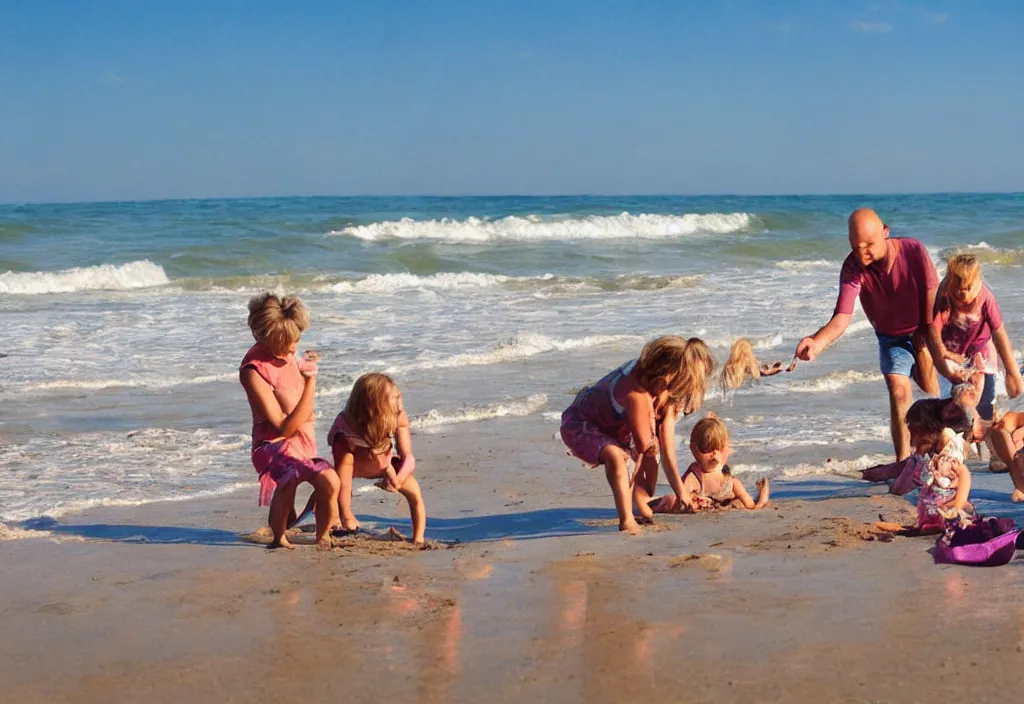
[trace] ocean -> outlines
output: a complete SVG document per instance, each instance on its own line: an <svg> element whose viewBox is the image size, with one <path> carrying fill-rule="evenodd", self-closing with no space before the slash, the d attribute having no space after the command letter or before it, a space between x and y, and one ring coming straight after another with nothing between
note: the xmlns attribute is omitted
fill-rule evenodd
<svg viewBox="0 0 1024 704"><path fill-rule="evenodd" d="M0 521L15 522L106 505L128 505L250 491L255 499L256 479L248 457L249 415L236 367L252 341L245 321L248 296L267 289L302 295L312 312L312 326L299 346L322 354L317 398L318 430L325 433L358 374L386 370L399 382L417 435L448 433L486 422L539 429L557 455L558 417L576 390L637 353L645 340L664 333L702 336L721 362L735 337L751 337L764 360L789 361L797 341L826 322L834 306L840 263L847 252L846 217L856 206L874 207L897 235L922 239L940 268L943 257L960 247L980 255L1015 345L1024 346L1024 195L938 195L845 197L470 197L284 198L0 206L0 353L5 372L0 381ZM849 332L816 362L705 403L730 422L736 473L782 477L850 473L891 457L887 404L872 329L859 311ZM692 418L679 423L682 446ZM530 481L517 474L503 481Z"/></svg>

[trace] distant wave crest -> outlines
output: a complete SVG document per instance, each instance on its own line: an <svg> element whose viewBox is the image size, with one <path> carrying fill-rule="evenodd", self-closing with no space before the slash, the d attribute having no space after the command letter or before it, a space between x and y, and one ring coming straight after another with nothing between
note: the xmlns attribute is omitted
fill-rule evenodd
<svg viewBox="0 0 1024 704"><path fill-rule="evenodd" d="M473 217L463 220L445 219L420 221L406 218L363 225L351 225L327 234L339 236L349 236L366 241L394 239L430 240L452 243L483 243L497 241L532 241L553 240L645 238L653 239L670 238L700 233L723 234L750 230L758 219L750 213L721 213L669 215L645 214L634 215L624 212L615 216L590 216L579 218L531 215L506 217L495 220Z"/></svg>
<svg viewBox="0 0 1024 704"><path fill-rule="evenodd" d="M169 280L163 269L149 260L141 260L119 265L104 264L96 266L75 268L51 272L20 272L8 271L0 274L0 294L27 295L57 293L67 293L92 290L125 290L167 285Z"/></svg>

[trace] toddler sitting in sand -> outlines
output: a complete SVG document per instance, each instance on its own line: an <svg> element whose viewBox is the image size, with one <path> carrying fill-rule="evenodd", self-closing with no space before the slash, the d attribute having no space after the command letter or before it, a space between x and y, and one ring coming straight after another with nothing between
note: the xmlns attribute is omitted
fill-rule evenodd
<svg viewBox="0 0 1024 704"><path fill-rule="evenodd" d="M689 501L680 502L673 493L651 501L649 505L654 513L669 513L692 512L728 505L753 510L760 509L768 503L770 486L767 477L757 480L758 496L756 503L738 479L732 476L726 463L731 451L726 423L710 413L693 427L690 438L690 450L695 460L683 476L684 497Z"/></svg>
<svg viewBox="0 0 1024 704"><path fill-rule="evenodd" d="M402 395L394 381L385 374L371 373L361 377L356 381L345 407L335 420L328 434L328 443L332 449L335 469L340 480L340 491L338 496L342 533L359 530L359 524L351 508L353 478L380 479L377 485L384 490L399 493L407 499L410 508L414 543L422 544L425 538L426 510L419 484L413 475L415 460L412 451L409 421L402 404ZM393 447L393 441L397 448L397 455Z"/></svg>
<svg viewBox="0 0 1024 704"><path fill-rule="evenodd" d="M925 399L915 402L907 412L906 419L915 451L908 459L898 464L903 469L891 484L891 493L904 495L916 488L920 490L917 504L918 512L918 529L923 532L939 532L945 528L947 521L960 519L973 514L973 508L968 500L971 484L971 475L965 464L965 444L971 437L966 438L947 425L944 416L945 401L938 399Z"/></svg>

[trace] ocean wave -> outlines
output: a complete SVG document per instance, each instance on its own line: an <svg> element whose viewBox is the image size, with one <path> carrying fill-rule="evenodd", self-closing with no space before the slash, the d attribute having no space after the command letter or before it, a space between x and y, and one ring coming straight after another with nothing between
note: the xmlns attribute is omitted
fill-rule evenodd
<svg viewBox="0 0 1024 704"><path fill-rule="evenodd" d="M781 332L776 332L758 337L748 336L724 337L700 337L708 346L714 348L730 348L736 340L745 337L750 341L753 348L759 350L767 350L772 349L782 344L786 340ZM703 335L703 331L699 331L697 335Z"/></svg>
<svg viewBox="0 0 1024 704"><path fill-rule="evenodd" d="M410 426L417 430L431 430L441 426L487 420L502 417L519 417L531 415L547 405L548 399L547 394L536 394L522 400L511 401L483 406L472 406L459 409L451 413L446 414L434 409L422 415L410 419Z"/></svg>
<svg viewBox="0 0 1024 704"><path fill-rule="evenodd" d="M670 215L643 214L635 215L624 212L616 216L556 217L534 215L506 217L494 220L473 217L463 220L444 219L419 221L408 218L362 225L352 225L326 233L335 236L348 236L367 241L395 239L430 240L452 243L483 243L495 241L551 241L581 239L670 238L700 233L723 234L747 231L753 228L758 219L750 213L722 213Z"/></svg>
<svg viewBox="0 0 1024 704"><path fill-rule="evenodd" d="M839 459L830 457L818 464L804 463L788 466L782 466L759 464L741 464L729 465L732 472L738 476L743 475L752 475L767 476L773 478L790 478L820 475L835 475L854 478L860 478L860 471L875 465L893 461L891 454L870 454L851 459Z"/></svg>
<svg viewBox="0 0 1024 704"><path fill-rule="evenodd" d="M958 254L971 254L984 264L1015 266L1024 265L1024 248L1001 248L995 247L985 242L974 244L944 249L939 252L939 257L943 260Z"/></svg>
<svg viewBox="0 0 1024 704"><path fill-rule="evenodd" d="M386 274L372 274L363 279L355 281L344 281L329 285L327 289L336 292L382 293L413 289L444 290L482 288L501 285L516 279L510 276L468 272L446 273L423 276L408 273ZM552 279L551 275L539 277L521 277L521 281L546 281Z"/></svg>
<svg viewBox="0 0 1024 704"><path fill-rule="evenodd" d="M633 335L599 335L576 338L561 339L541 334L527 333L516 335L499 343L487 351L464 353L441 359L420 361L407 365L392 367L386 370L390 373L427 369L438 369L506 363L526 359L542 353L556 351L566 351L606 345L623 345L627 343L640 344L645 338Z"/></svg>
<svg viewBox="0 0 1024 704"><path fill-rule="evenodd" d="M187 378L174 378L160 377L145 379L99 379L87 380L65 379L41 382L30 382L14 387L21 392L54 391L97 391L118 388L141 388L166 389L181 386L188 386L231 381L238 379L237 373L227 373L225 374L200 376Z"/></svg>
<svg viewBox="0 0 1024 704"><path fill-rule="evenodd" d="M253 490L253 481L231 483L212 489L194 491L187 493L162 496L158 495L143 496L131 498L99 497L58 502L51 508L34 511L23 512L21 519L17 518L18 514L7 520L15 522L22 520L24 528L14 528L12 538L52 537L53 533L45 529L49 522L39 520L39 515L54 519L96 508L134 507L159 503L172 503L220 497L244 490ZM33 525L41 526L34 529Z"/></svg>
<svg viewBox="0 0 1024 704"><path fill-rule="evenodd" d="M882 375L878 373L871 373L849 370L850 371L835 372L812 380L795 383L789 387L789 391L804 393L824 393L837 391L854 384L883 381Z"/></svg>
<svg viewBox="0 0 1024 704"><path fill-rule="evenodd" d="M873 329L873 327L870 321L866 319L862 319L854 322L849 325L844 334L849 335L855 334L866 330Z"/></svg>
<svg viewBox="0 0 1024 704"><path fill-rule="evenodd" d="M825 269L838 271L841 266L841 262L837 262L821 259L817 260L783 260L775 263L775 266L787 271L806 271L821 270Z"/></svg>
<svg viewBox="0 0 1024 704"><path fill-rule="evenodd" d="M148 427L129 432L95 432L72 435L45 435L29 438L24 442L0 446L0 474L9 478L8 487L32 486L32 492L0 491L0 519L8 524L41 516L55 517L99 506L134 506L159 501L172 501L215 496L254 486L252 481L240 481L252 472L248 457L249 437L238 433L221 433L211 429L181 430L170 428ZM14 527L31 528L39 527L25 524Z"/></svg>
<svg viewBox="0 0 1024 704"><path fill-rule="evenodd" d="M127 290L167 285L170 281L162 268L147 259L119 265L108 264L49 272L20 272L8 271L0 274L0 294L29 295L98 290Z"/></svg>

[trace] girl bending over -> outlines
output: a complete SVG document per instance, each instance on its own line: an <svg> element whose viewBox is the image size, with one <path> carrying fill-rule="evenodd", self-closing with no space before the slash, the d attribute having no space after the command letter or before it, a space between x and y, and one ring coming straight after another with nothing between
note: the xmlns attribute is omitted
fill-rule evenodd
<svg viewBox="0 0 1024 704"><path fill-rule="evenodd" d="M659 453L665 453L667 479L682 501L684 493L674 458L674 422L676 412L690 413L702 406L709 376L714 372L714 361L704 342L696 338L687 340L677 336L663 336L647 344L638 358L625 363L579 393L571 405L563 412L560 434L571 454L593 466L604 465L606 478L611 488L619 520L619 530L637 534L639 529L632 507L631 478L628 471L628 460L638 462L635 478L649 495L657 479ZM659 440L658 416L662 419ZM642 509L641 516L647 518L650 514Z"/></svg>
<svg viewBox="0 0 1024 704"><path fill-rule="evenodd" d="M426 510L419 484L413 474L415 466L408 418L402 404L402 395L391 378L381 373L371 373L358 378L344 409L336 418L328 434L328 442L332 449L335 469L340 480L338 500L342 528L345 532L358 530L359 524L351 508L353 478L382 479L377 485L388 491L400 493L408 501L413 529L413 542L421 545L425 540ZM397 455L393 447L393 440L397 447Z"/></svg>

